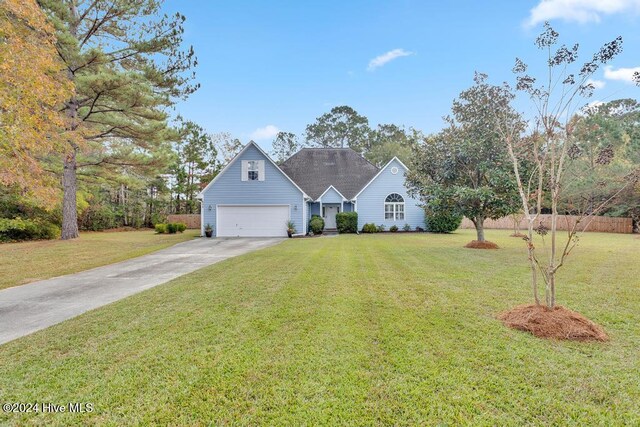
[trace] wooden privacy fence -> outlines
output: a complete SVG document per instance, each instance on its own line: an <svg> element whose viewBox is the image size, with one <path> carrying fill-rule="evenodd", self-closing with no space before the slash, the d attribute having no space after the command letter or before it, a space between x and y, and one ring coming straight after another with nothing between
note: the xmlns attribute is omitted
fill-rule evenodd
<svg viewBox="0 0 640 427"><path fill-rule="evenodd" d="M632 218L619 218L599 216L584 218L578 226L578 230L583 231L599 232L622 233L633 233ZM487 219L484 224L485 228L490 229L514 229L514 219L511 217L504 217L497 220L493 220ZM557 226L557 230L567 230L571 228L580 217L571 215L558 215ZM536 227L541 222L548 228L551 224L551 214L541 214L536 222ZM464 218L460 228L475 228L472 222L468 219ZM527 222L524 218L519 221L519 228L521 232L525 233L527 229Z"/></svg>
<svg viewBox="0 0 640 427"><path fill-rule="evenodd" d="M167 215L167 223L185 223L188 229L200 229L201 225L201 221L200 214L176 214L172 215Z"/></svg>

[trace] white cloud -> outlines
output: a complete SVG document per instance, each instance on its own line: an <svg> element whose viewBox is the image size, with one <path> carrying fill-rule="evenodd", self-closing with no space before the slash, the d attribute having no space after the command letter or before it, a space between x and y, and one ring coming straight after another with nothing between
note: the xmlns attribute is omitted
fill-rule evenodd
<svg viewBox="0 0 640 427"><path fill-rule="evenodd" d="M376 57L371 60L368 65L368 70L372 71L384 65L393 60L401 57L410 56L414 54L414 52L407 51L403 49L394 49Z"/></svg>
<svg viewBox="0 0 640 427"><path fill-rule="evenodd" d="M589 84L593 85L594 89L601 89L605 87L606 84L607 83L601 80L588 79L586 83Z"/></svg>
<svg viewBox="0 0 640 427"><path fill-rule="evenodd" d="M640 74L640 67L628 68L622 68L614 69L610 66L605 66L604 73L604 77L609 80L617 80L626 82L633 83L633 77L634 73L639 72Z"/></svg>
<svg viewBox="0 0 640 427"><path fill-rule="evenodd" d="M280 130L277 126L273 125L268 125L261 128L256 129L255 131L250 134L250 138L256 141L262 140L273 139L277 135Z"/></svg>
<svg viewBox="0 0 640 427"><path fill-rule="evenodd" d="M531 27L543 22L558 19L571 22L576 22L584 24L591 22L600 22L602 16L620 13L640 13L640 0L542 0L530 11L530 15L526 22L526 26Z"/></svg>
<svg viewBox="0 0 640 427"><path fill-rule="evenodd" d="M587 107L590 108L595 108L599 106L604 104L604 102L599 100L595 100L587 104Z"/></svg>

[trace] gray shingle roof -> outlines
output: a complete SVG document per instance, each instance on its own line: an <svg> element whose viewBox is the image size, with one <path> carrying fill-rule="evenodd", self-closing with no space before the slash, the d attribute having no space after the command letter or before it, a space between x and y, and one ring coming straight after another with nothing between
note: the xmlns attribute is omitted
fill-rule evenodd
<svg viewBox="0 0 640 427"><path fill-rule="evenodd" d="M315 200L332 184L346 199L351 199L378 173L379 169L350 148L304 148L284 162L280 167L305 193Z"/></svg>

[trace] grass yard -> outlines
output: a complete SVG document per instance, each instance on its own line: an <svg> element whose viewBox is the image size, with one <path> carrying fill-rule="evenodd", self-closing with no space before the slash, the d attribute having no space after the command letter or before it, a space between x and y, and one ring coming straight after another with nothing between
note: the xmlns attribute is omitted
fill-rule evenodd
<svg viewBox="0 0 640 427"><path fill-rule="evenodd" d="M505 327L493 317L499 312L530 300L524 242L507 236L511 231L487 231L487 238L501 245L501 250L487 251L462 248L475 234L469 229L451 235L393 234L288 240L280 245L216 264L163 285L0 347L0 402L91 402L96 410L88 414L0 414L0 424L141 424L206 425L210 424L271 425L425 425L640 425L640 286L639 239L631 235L587 234L561 274L558 300L604 326L612 340L606 343L549 342Z"/></svg>
<svg viewBox="0 0 640 427"><path fill-rule="evenodd" d="M30 282L77 272L121 261L153 252L193 238L199 234L198 230L188 230L183 233L156 235L151 229L142 231L114 232L82 232L79 239L68 241L56 240L0 244L0 289L23 284Z"/></svg>

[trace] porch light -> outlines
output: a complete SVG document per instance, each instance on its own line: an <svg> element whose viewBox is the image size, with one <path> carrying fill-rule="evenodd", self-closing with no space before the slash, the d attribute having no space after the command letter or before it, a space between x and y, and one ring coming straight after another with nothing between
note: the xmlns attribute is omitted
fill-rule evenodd
<svg viewBox="0 0 640 427"><path fill-rule="evenodd" d="M209 205L208 207L208 211L212 211L212 205Z"/></svg>
<svg viewBox="0 0 640 427"><path fill-rule="evenodd" d="M295 206L294 204L294 211L297 211L298 209L297 203Z"/></svg>

